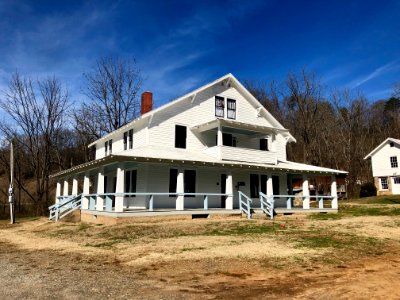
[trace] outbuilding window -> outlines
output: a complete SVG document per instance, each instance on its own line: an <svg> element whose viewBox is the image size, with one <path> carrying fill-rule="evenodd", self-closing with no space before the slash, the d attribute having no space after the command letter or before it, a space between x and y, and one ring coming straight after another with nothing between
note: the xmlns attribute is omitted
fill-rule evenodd
<svg viewBox="0 0 400 300"><path fill-rule="evenodd" d="M381 177L380 179L381 185L381 189L383 190L387 190L388 188L388 182L387 177Z"/></svg>
<svg viewBox="0 0 400 300"><path fill-rule="evenodd" d="M398 165L397 156L394 156L390 157L391 168L398 168Z"/></svg>

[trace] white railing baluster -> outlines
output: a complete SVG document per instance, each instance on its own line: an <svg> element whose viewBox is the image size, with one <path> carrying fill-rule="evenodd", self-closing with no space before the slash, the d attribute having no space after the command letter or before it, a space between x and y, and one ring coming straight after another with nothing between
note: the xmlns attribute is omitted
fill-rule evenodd
<svg viewBox="0 0 400 300"><path fill-rule="evenodd" d="M204 205L203 206L204 210L208 210L208 195L204 195Z"/></svg>
<svg viewBox="0 0 400 300"><path fill-rule="evenodd" d="M153 211L154 207L154 195L150 195L149 204L149 211Z"/></svg>

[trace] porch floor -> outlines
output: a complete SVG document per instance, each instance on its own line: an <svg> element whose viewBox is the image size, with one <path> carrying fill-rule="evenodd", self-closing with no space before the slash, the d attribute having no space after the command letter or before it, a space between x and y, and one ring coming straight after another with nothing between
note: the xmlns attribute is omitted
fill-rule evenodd
<svg viewBox="0 0 400 300"><path fill-rule="evenodd" d="M311 209L296 208L298 207L294 208L288 209L284 207L277 207L274 209L276 214L296 214L300 213L301 214L320 213L337 213L338 211L337 209L327 208L319 209L321 208L309 208Z"/></svg>
<svg viewBox="0 0 400 300"><path fill-rule="evenodd" d="M161 216L184 215L212 215L210 214L219 215L240 215L242 214L239 209L235 209L231 210L218 208L213 209L212 208L207 210L201 209L187 209L183 210L163 209L154 209L152 212L147 209L138 209L126 210L123 212L113 212L90 210L81 210L81 213L90 215L105 216L115 218L145 217L148 216Z"/></svg>

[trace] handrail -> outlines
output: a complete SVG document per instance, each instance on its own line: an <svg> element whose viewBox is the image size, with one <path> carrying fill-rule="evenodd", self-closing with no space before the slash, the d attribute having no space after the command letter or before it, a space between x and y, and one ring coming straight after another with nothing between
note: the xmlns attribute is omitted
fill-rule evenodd
<svg viewBox="0 0 400 300"><path fill-rule="evenodd" d="M78 195L73 195L69 196L68 195L69 199L65 201L59 202L49 207L50 212L49 213L49 220L52 220L54 217L56 222L73 211L81 207L82 201L82 194ZM63 198L67 198L66 196L62 196Z"/></svg>
<svg viewBox="0 0 400 300"><path fill-rule="evenodd" d="M295 198L301 198L303 201L303 208L305 209L309 209L310 207L310 199L314 199L318 201L318 208L323 210L324 206L324 200L329 200L329 199L333 201L335 198L334 196L316 195L273 195L273 198L286 198L286 208L288 209L292 209L292 202L291 200Z"/></svg>
<svg viewBox="0 0 400 300"><path fill-rule="evenodd" d="M260 202L262 211L268 216L270 216L271 219L273 219L274 213L274 200L272 195L267 195L261 192L259 194L260 198Z"/></svg>
<svg viewBox="0 0 400 300"><path fill-rule="evenodd" d="M239 204L240 210L246 214L248 219L251 219L252 215L251 212L251 207L252 199L250 198L242 192L240 191L238 191L239 195ZM246 201L246 202L242 200L242 196ZM245 206L247 207L244 207Z"/></svg>

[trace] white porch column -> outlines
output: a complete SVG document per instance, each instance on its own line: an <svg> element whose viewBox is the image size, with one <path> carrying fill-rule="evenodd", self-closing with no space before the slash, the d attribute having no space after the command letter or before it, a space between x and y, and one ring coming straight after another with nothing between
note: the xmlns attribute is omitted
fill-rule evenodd
<svg viewBox="0 0 400 300"><path fill-rule="evenodd" d="M303 183L302 187L303 191L303 209L310 209L310 196L309 185L308 176L305 174L303 174Z"/></svg>
<svg viewBox="0 0 400 300"><path fill-rule="evenodd" d="M78 195L78 178L76 177L73 178L72 189L72 195Z"/></svg>
<svg viewBox="0 0 400 300"><path fill-rule="evenodd" d="M58 203L59 201L58 197L61 196L61 183L59 182L57 182L56 188L55 203Z"/></svg>
<svg viewBox="0 0 400 300"><path fill-rule="evenodd" d="M338 209L338 204L337 187L336 177L337 176L333 175L331 177L331 196L333 197L331 205L332 209Z"/></svg>
<svg viewBox="0 0 400 300"><path fill-rule="evenodd" d="M218 153L217 157L220 161L222 159L222 155L221 151L222 151L221 147L223 146L223 135L221 125L218 121L217 141L217 149Z"/></svg>
<svg viewBox="0 0 400 300"><path fill-rule="evenodd" d="M105 189L104 184L104 169L105 168L101 167L98 172L97 189L96 193L99 194L103 194ZM97 199L96 210L101 211L105 210L104 209L104 197L103 195L101 196L97 196Z"/></svg>
<svg viewBox="0 0 400 300"><path fill-rule="evenodd" d="M223 144L223 135L221 126L218 122L217 140L217 146L222 146Z"/></svg>
<svg viewBox="0 0 400 300"><path fill-rule="evenodd" d="M275 195L274 194L273 187L273 183L272 176L269 172L269 174L267 174L267 178L266 187L267 188L266 195L269 196Z"/></svg>
<svg viewBox="0 0 400 300"><path fill-rule="evenodd" d="M85 173L83 183L83 194L86 195L90 193L90 183L89 172ZM89 198L87 197L83 197L82 202L82 209L89 209Z"/></svg>
<svg viewBox="0 0 400 300"><path fill-rule="evenodd" d="M68 179L65 179L64 182L63 192L63 196L68 196L68 192L69 186Z"/></svg>
<svg viewBox="0 0 400 300"><path fill-rule="evenodd" d="M116 172L117 177L116 184L116 193L124 193L124 181L125 173L124 166L121 162L118 167ZM116 196L115 199L115 212L123 212L123 208L124 196Z"/></svg>
<svg viewBox="0 0 400 300"><path fill-rule="evenodd" d="M233 178L231 173L228 173L226 177L226 192L227 194L231 194L231 196L227 196L226 199L225 203L226 209L232 210L233 208Z"/></svg>
<svg viewBox="0 0 400 300"><path fill-rule="evenodd" d="M176 192L179 193L184 193L184 171L180 169L178 171L176 188ZM176 210L184 210L184 196L182 195L178 195L176 199Z"/></svg>

